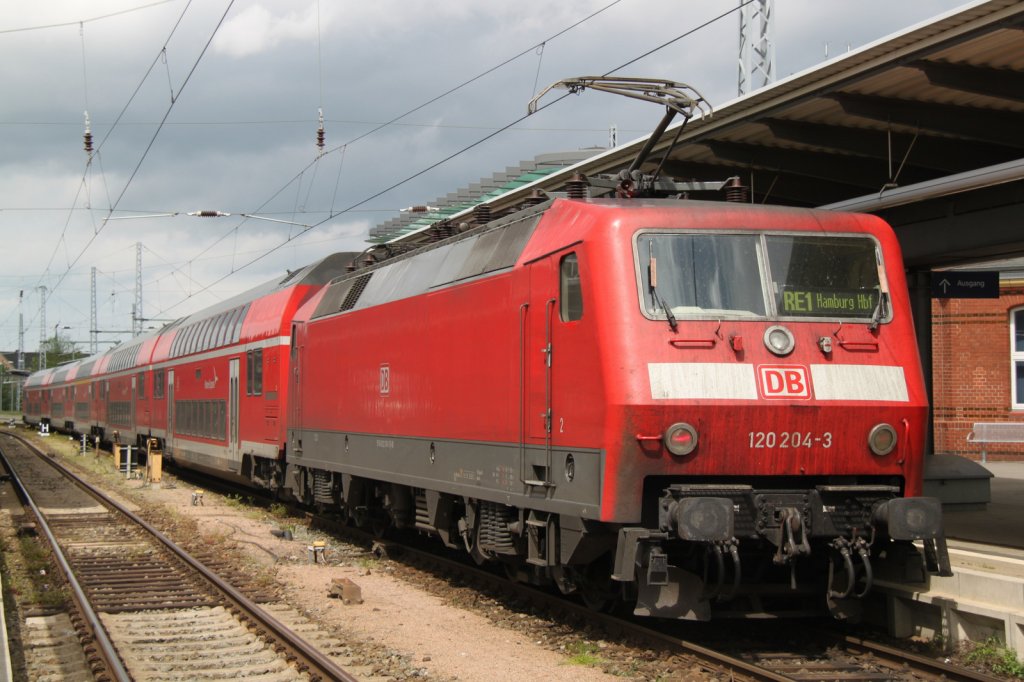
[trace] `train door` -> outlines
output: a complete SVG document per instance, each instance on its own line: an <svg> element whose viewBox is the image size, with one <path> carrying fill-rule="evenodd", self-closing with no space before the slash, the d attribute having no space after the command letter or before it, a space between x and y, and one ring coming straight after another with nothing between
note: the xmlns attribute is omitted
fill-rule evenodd
<svg viewBox="0 0 1024 682"><path fill-rule="evenodd" d="M288 416L288 424L287 428L291 442L290 446L297 454L301 454L301 447L297 447L297 437L296 432L302 428L302 393L300 385L301 369L301 343L299 337L300 330L299 325L293 324L291 332L290 365L291 369L290 384L288 388L289 394L290 412Z"/></svg>
<svg viewBox="0 0 1024 682"><path fill-rule="evenodd" d="M168 369L166 383L167 411L166 439L165 450L168 454L174 455L174 440L176 427L175 418L175 369Z"/></svg>
<svg viewBox="0 0 1024 682"><path fill-rule="evenodd" d="M131 381L131 385L129 411L129 423L132 434L130 441L131 444L135 444L136 436L138 432L138 423L136 419L138 393L137 376L132 374Z"/></svg>
<svg viewBox="0 0 1024 682"><path fill-rule="evenodd" d="M535 447L543 443L544 454L526 457L523 468L524 481L529 485L546 485L551 483L551 441L553 424L552 403L552 366L557 360L556 350L552 336L554 315L557 307L557 256L549 256L530 264L530 286L529 303L526 310L525 339L523 346L526 390L525 431L527 442Z"/></svg>
<svg viewBox="0 0 1024 682"><path fill-rule="evenodd" d="M239 420L239 368L240 362L239 358L231 358L229 362L229 388L228 411L228 450L229 460L234 463L240 462Z"/></svg>

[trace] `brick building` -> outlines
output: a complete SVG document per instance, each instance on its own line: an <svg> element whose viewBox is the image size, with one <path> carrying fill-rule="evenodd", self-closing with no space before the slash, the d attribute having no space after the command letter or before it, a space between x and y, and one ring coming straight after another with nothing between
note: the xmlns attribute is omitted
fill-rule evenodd
<svg viewBox="0 0 1024 682"><path fill-rule="evenodd" d="M1024 272L1015 270L1002 272L1000 279L1000 297L996 299L936 299L932 301L932 385L935 452L961 455L980 460L983 446L989 461L1024 460L1024 444L1000 443L979 444L966 442L974 422L1024 422Z"/></svg>

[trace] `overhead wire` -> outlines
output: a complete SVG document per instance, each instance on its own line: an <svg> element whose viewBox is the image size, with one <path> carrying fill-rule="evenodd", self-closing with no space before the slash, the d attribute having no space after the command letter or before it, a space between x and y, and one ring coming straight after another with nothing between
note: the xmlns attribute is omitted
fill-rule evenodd
<svg viewBox="0 0 1024 682"><path fill-rule="evenodd" d="M78 24L88 23L123 15L165 4L177 1L175 0L159 0L159 1L98 16L87 19L60 23L16 28L12 29L0 29L0 34L4 34L25 32L72 26Z"/></svg>
<svg viewBox="0 0 1024 682"><path fill-rule="evenodd" d="M234 4L235 0L229 0L228 5L183 81L176 94L172 98L157 129L151 137L141 156L133 169L120 193L108 210L108 217L113 213L131 185L160 133L178 98L191 79L228 14ZM94 242L107 223L104 221L78 253L65 272L58 280L53 288L59 287L68 274ZM180 18L174 29L180 24ZM108 138L104 137L104 141Z"/></svg>
<svg viewBox="0 0 1024 682"><path fill-rule="evenodd" d="M325 152L321 156L341 151L342 159L348 146L354 144L383 129L395 124L402 119L462 89L539 48L538 47L558 38L622 2L624 0L614 0L548 37L449 89L382 123L376 125L371 129ZM319 159L309 163L261 204L256 210L248 213L258 213L279 196L290 186L302 177ZM227 230L197 254L195 258L202 256L233 234L237 235L237 230L245 223L247 218ZM510 128L506 124L483 139L489 139L495 135ZM341 166L336 183L335 196L341 179ZM338 214L333 213L334 199L332 199L332 210L328 220ZM354 210L352 206L343 212Z"/></svg>
<svg viewBox="0 0 1024 682"><path fill-rule="evenodd" d="M236 273L260 261L295 240L339 215L344 214L405 184L440 166L454 158L480 145L524 120L532 114L528 114L518 118L511 122L410 175L366 197L310 226L293 236L289 233L288 238L237 268L232 265L232 270L209 284L196 294L206 291ZM725 11L646 52L604 73L603 76L611 75L674 43L691 35L721 20L738 11L754 0L743 0L737 6ZM548 108L573 94L568 92L543 105L539 106L534 113ZM165 309L161 313L174 308L186 301L182 300ZM280 194L283 188L274 195Z"/></svg>
<svg viewBox="0 0 1024 682"><path fill-rule="evenodd" d="M81 194L82 189L87 183L87 178L90 172L93 159L99 159L99 151L109 137L117 127L121 119L149 76L153 68L159 59L159 53L113 123L88 159L73 203L73 207L78 205L78 199ZM96 21L147 8L162 4L170 0L163 1L119 12L112 13L91 19L33 28L33 30L58 26L82 25L87 22ZM61 235L48 262L46 269L37 282L36 287L40 286L42 282L49 274L49 268L57 254L61 244L65 242L66 235L71 217L70 210ZM94 223L93 235L77 257L69 265L65 272L54 286L47 289L50 293L62 283L73 266L79 260L95 239L99 232ZM191 5L191 0L189 0L162 46L164 50L174 35ZM110 205L109 191L103 178L104 186L107 190L108 206ZM102 178L102 164L100 160L101 176ZM84 56L84 36L83 38L83 54ZM83 70L85 69L83 56ZM13 310L9 317L14 315ZM115 208L110 209L111 214Z"/></svg>

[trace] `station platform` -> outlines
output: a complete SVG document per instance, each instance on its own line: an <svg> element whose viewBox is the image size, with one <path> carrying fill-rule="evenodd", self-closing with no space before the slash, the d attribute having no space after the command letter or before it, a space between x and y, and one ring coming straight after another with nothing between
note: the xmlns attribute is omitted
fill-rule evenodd
<svg viewBox="0 0 1024 682"><path fill-rule="evenodd" d="M931 576L924 586L878 582L877 589L886 599L885 616L889 633L898 637L938 638L952 646L961 641L983 641L993 637L1016 651L1019 659L1024 660L1024 462L966 462L972 468L981 470L991 493L987 504L944 504L944 521L953 573L952 577Z"/></svg>
<svg viewBox="0 0 1024 682"><path fill-rule="evenodd" d="M987 462L981 465L993 475L990 481L991 498L985 509L970 509L960 510L953 506L946 506L944 517L947 537L951 539L1024 550L1024 462Z"/></svg>
<svg viewBox="0 0 1024 682"><path fill-rule="evenodd" d="M5 614L6 610L5 606L2 602L3 588L2 583L0 583L0 639L0 675L0 679L5 680L13 680L11 654Z"/></svg>

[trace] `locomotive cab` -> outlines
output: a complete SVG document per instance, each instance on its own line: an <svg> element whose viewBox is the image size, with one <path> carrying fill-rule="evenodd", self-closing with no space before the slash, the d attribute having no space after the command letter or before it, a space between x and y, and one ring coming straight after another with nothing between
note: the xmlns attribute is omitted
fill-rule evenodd
<svg viewBox="0 0 1024 682"><path fill-rule="evenodd" d="M641 525L620 527L613 578L636 590L636 614L703 619L734 604L745 613L794 611L795 597L807 594L812 602L824 592L830 610L839 617L854 617L880 571L904 579L909 572L950 573L938 500L921 497L922 446L927 408L902 276L895 242L883 226L866 217L816 217L820 224L808 225L798 211L777 211L750 221L718 226L642 227L632 234L631 244L641 322L629 333L634 351L643 347L648 385L633 386L623 420L642 429L621 453L645 463L643 472L624 473L620 484L642 489ZM924 557L912 546L912 541L923 542Z"/></svg>
<svg viewBox="0 0 1024 682"><path fill-rule="evenodd" d="M920 498L927 405L898 246L890 228L874 217L799 209L673 200L558 199L521 210L406 252L363 258L302 305L293 320L286 487L308 504L334 509L376 532L389 526L436 536L450 548L464 548L475 560L499 562L518 579L556 586L596 607L626 601L637 614L674 618L822 613L826 602L836 615L849 616L879 574L891 568L902 577L923 563L912 541L923 541L931 570L948 571L937 501Z"/></svg>

